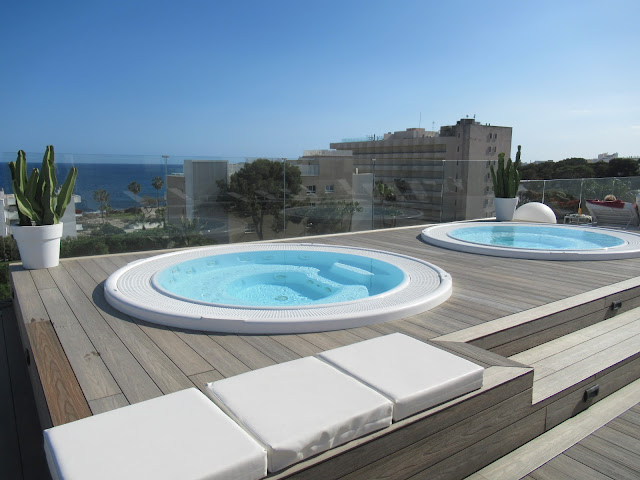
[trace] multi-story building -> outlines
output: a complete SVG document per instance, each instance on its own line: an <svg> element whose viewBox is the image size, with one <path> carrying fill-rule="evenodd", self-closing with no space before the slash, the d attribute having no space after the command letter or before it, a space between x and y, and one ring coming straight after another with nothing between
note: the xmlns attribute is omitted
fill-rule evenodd
<svg viewBox="0 0 640 480"><path fill-rule="evenodd" d="M219 192L218 180L228 181L228 160L184 160L183 174L168 175L166 179L167 187L167 219L168 223L179 226L183 220L193 220L197 219L204 234L215 238L221 243L227 243L229 239L229 218L221 204L217 200Z"/></svg>
<svg viewBox="0 0 640 480"><path fill-rule="evenodd" d="M313 221L322 221L324 216L328 215L335 219L335 212L326 204L333 204L333 208L337 208L341 202L352 203L358 207L352 214L343 213L343 220L340 224L352 230L363 230L372 228L373 215L372 188L372 174L359 174L353 166L353 157L351 151L339 150L309 150L304 152L303 156L290 162L300 168L302 180L302 189L296 200L318 209L313 214ZM292 225L292 232L296 227ZM306 228L301 235L306 233ZM325 217L324 220L332 220Z"/></svg>
<svg viewBox="0 0 640 480"><path fill-rule="evenodd" d="M352 186L353 158L350 151L321 150L310 150L304 152L302 157L289 163L298 166L301 172L303 187L301 194L315 198L324 195L341 199L352 199Z"/></svg>
<svg viewBox="0 0 640 480"><path fill-rule="evenodd" d="M374 138L358 141L351 140L330 144L331 149L352 151L353 168L359 172L373 174L374 183L383 182L393 188L397 206L421 210L425 221L449 221L494 216L492 183L489 166L497 163L499 153L505 152L508 158L511 148L512 128L481 124L472 119L461 119L455 126L443 126L438 133L419 128L410 128L404 131L385 134L381 139Z"/></svg>

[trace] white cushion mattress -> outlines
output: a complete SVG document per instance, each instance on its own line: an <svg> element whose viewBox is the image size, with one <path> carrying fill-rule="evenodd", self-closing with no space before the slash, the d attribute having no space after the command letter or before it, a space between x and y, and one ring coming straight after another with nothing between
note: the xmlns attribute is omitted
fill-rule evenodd
<svg viewBox="0 0 640 480"><path fill-rule="evenodd" d="M93 479L137 479L221 479L256 480L266 476L266 450L197 389L192 388L48 429L44 431L45 451L53 479Z"/></svg>
<svg viewBox="0 0 640 480"><path fill-rule="evenodd" d="M481 366L436 347L399 333L395 333L320 353L318 357L344 371L383 394L394 402L393 420L397 421L482 387L483 370Z"/></svg>
<svg viewBox="0 0 640 480"><path fill-rule="evenodd" d="M382 395L314 357L308 357L256 370L208 384L207 389L213 399L229 412L266 446L268 454L268 470L272 472L280 470L292 464L391 424L392 403Z"/></svg>

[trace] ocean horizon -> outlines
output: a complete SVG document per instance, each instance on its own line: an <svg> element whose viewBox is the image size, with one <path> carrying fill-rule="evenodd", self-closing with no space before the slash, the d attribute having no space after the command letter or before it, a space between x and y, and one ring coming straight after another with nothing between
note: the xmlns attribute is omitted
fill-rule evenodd
<svg viewBox="0 0 640 480"><path fill-rule="evenodd" d="M158 192L152 185L152 179L157 176L165 180L165 174L183 173L183 164L168 164L165 172L165 164L139 164L87 163L79 165L70 163L56 162L56 174L59 184L63 183L71 167L77 166L79 171L74 190L74 194L81 196L81 202L75 205L77 209L88 213L98 211L98 203L93 198L93 192L99 189L107 191L110 195L110 205L113 210L122 210L140 205L135 197L127 188L130 183L134 181L138 182L142 188L137 198L151 197L156 200L156 195L163 201L165 196L166 184ZM5 193L12 193L12 189L8 167L0 169L0 188L4 189Z"/></svg>

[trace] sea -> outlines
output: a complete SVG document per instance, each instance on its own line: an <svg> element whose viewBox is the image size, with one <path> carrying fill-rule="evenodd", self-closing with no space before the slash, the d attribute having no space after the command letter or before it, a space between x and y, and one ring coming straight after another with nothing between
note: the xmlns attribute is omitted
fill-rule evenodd
<svg viewBox="0 0 640 480"><path fill-rule="evenodd" d="M81 196L82 201L76 205L76 209L86 212L98 211L98 203L93 200L93 192L99 189L107 191L110 195L110 204L112 209L121 210L138 205L141 198L148 197L155 199L157 194L162 202L164 198L166 190L165 174L183 173L183 164L168 164L165 171L165 165L157 163L149 164L77 163L78 173L74 193ZM5 193L12 193L11 180L8 167L0 164L0 188L4 189ZM69 171L74 164L56 162L56 174L59 186L63 183ZM141 189L137 199L126 187L133 181L139 182ZM157 176L165 181L162 190L157 191L152 185L152 179Z"/></svg>

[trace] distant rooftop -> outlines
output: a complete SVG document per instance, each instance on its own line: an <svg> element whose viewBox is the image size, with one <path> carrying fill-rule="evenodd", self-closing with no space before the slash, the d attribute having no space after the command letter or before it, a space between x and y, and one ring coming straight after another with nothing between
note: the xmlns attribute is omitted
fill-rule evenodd
<svg viewBox="0 0 640 480"><path fill-rule="evenodd" d="M339 157L348 156L353 153L349 150L303 150L303 157L329 157L334 156Z"/></svg>
<svg viewBox="0 0 640 480"><path fill-rule="evenodd" d="M372 134L364 137L350 138L342 138L341 143L380 141L391 139L406 139L411 138L434 137L438 137L438 132L432 131L428 131L423 128L418 128L414 127L412 128L408 128L404 131L388 132L382 135Z"/></svg>
<svg viewBox="0 0 640 480"><path fill-rule="evenodd" d="M373 135L368 135L361 137L345 138L341 139L341 143L361 142L372 141L382 140L384 137L384 135L371 134Z"/></svg>

